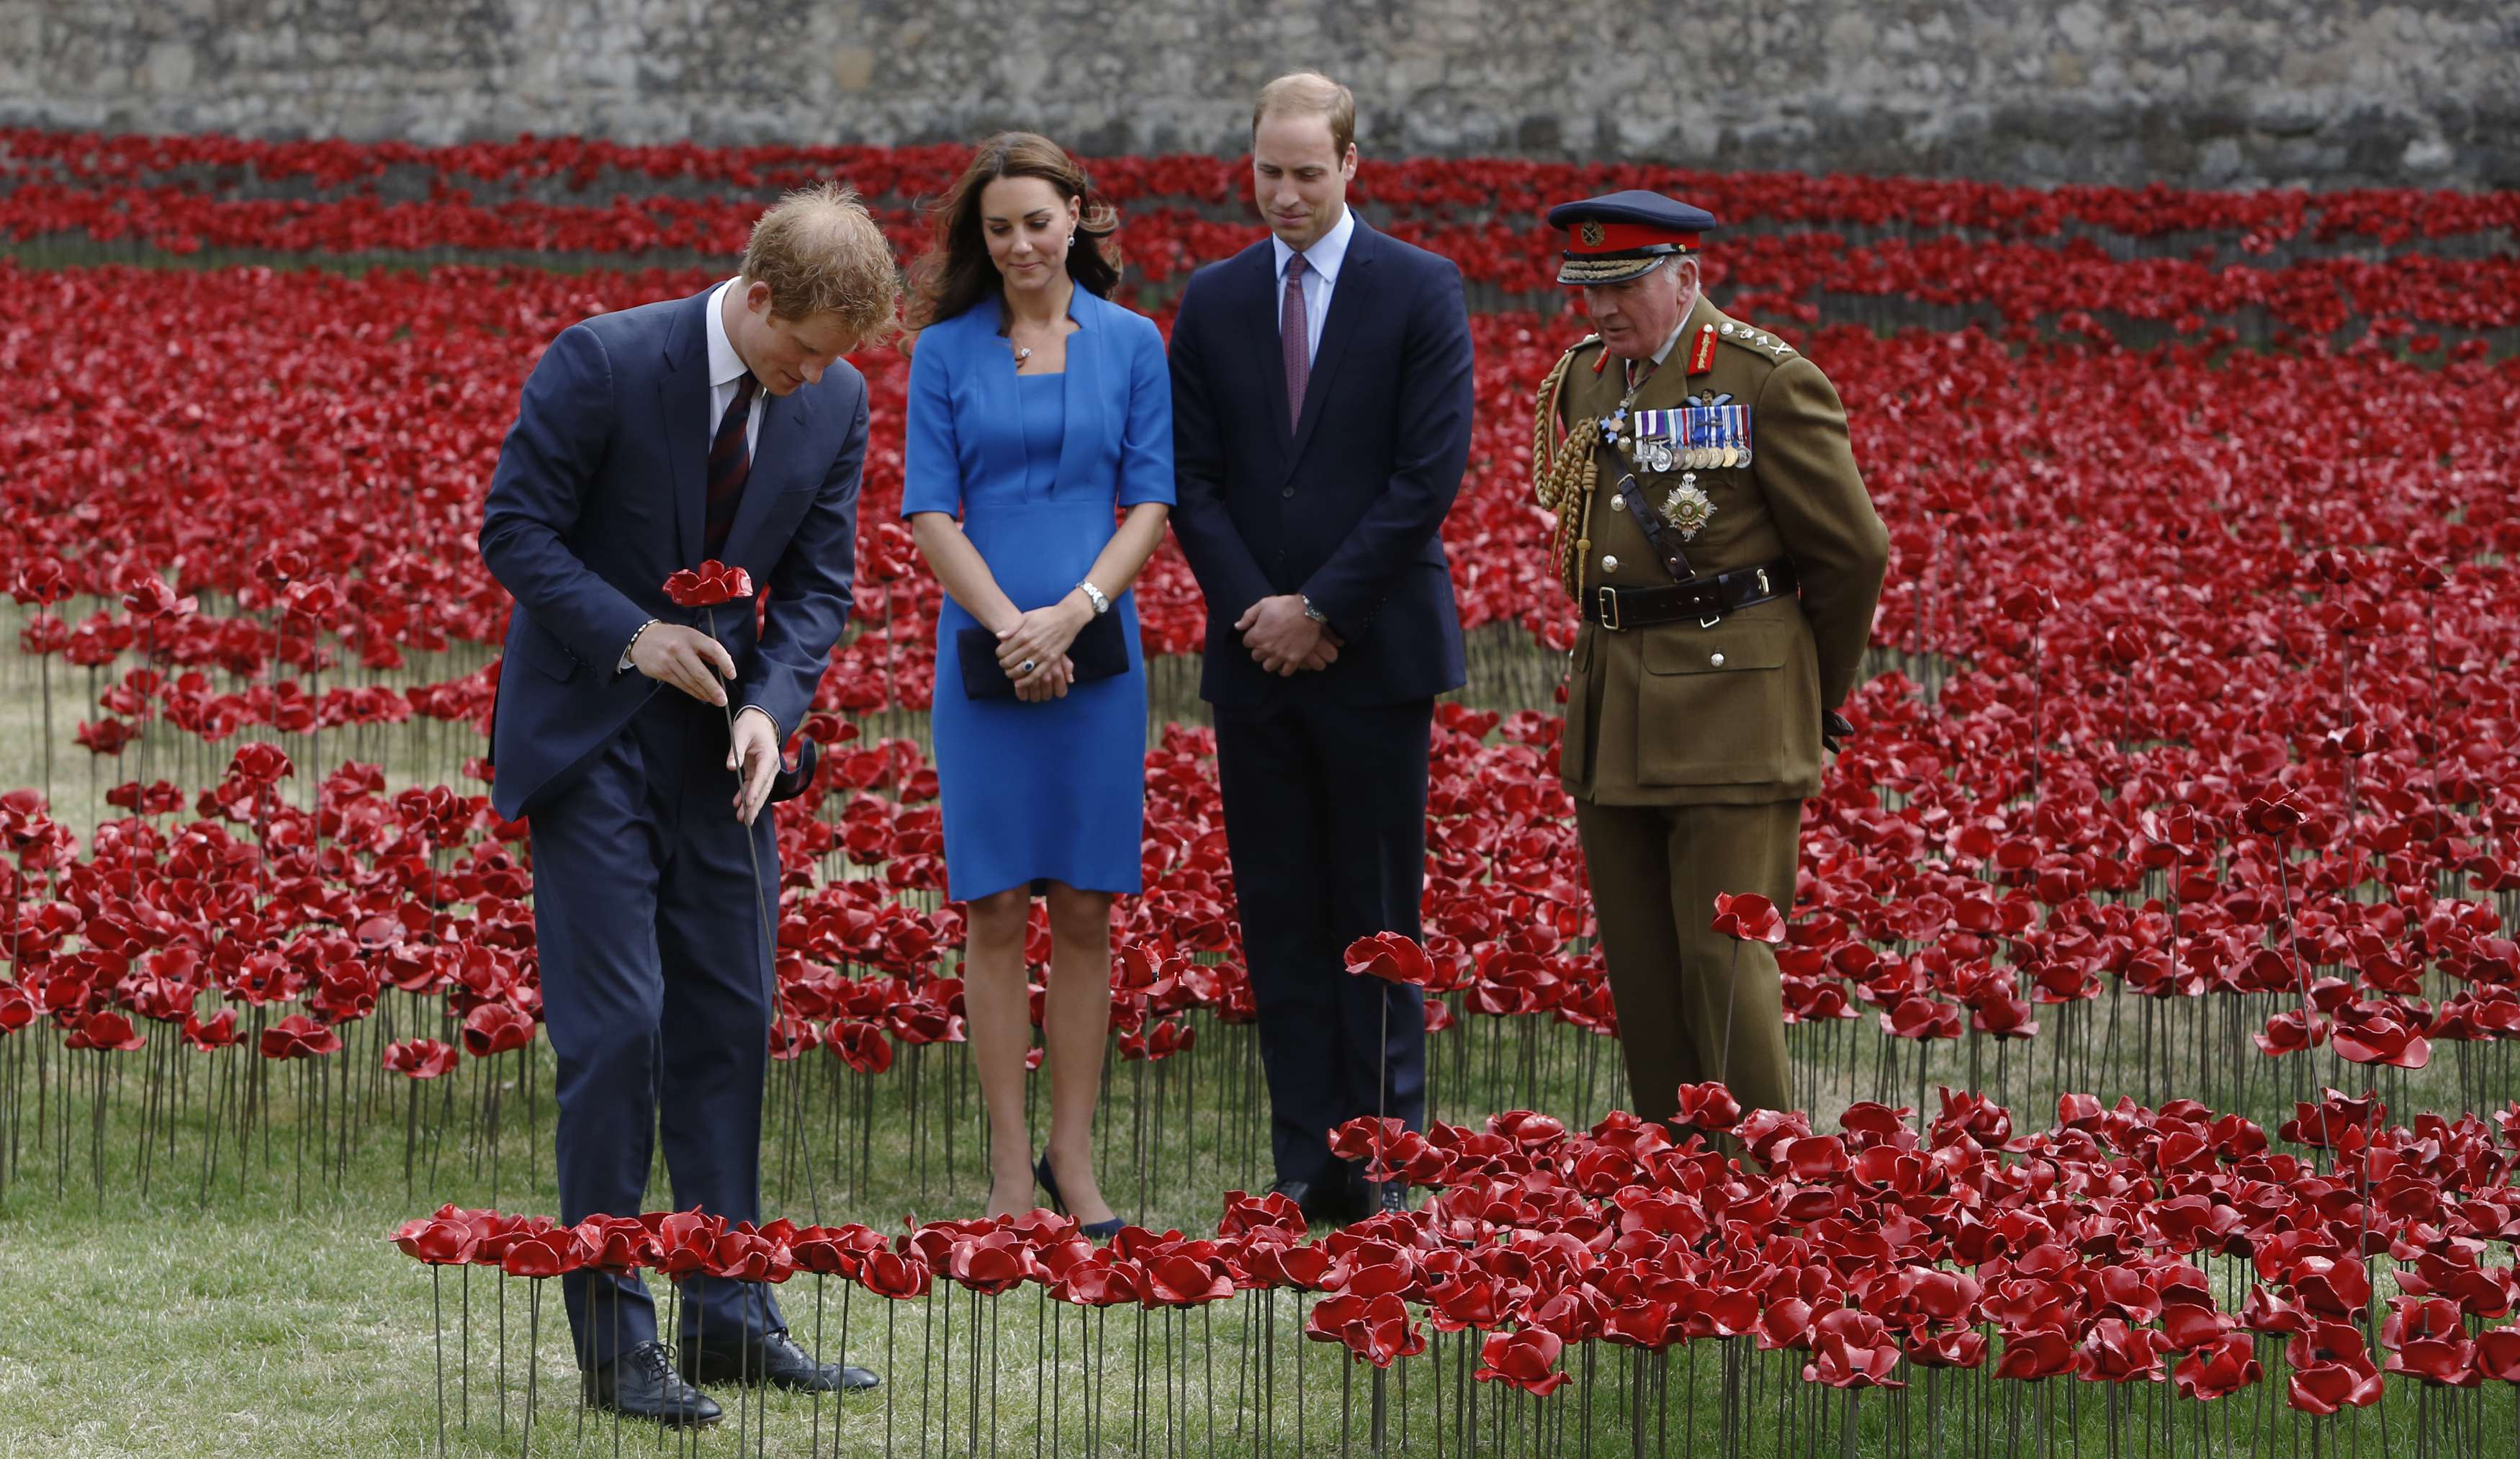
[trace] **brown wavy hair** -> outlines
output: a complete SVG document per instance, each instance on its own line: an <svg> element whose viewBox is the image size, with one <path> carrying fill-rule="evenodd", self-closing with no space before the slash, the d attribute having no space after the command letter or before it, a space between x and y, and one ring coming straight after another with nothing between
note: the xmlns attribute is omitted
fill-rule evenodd
<svg viewBox="0 0 2520 1459"><path fill-rule="evenodd" d="M770 285L772 315L795 323L826 313L836 315L858 346L881 342L893 332L900 279L888 242L853 190L832 182L788 193L754 223L742 265L742 277Z"/></svg>
<svg viewBox="0 0 2520 1459"><path fill-rule="evenodd" d="M1053 141L1032 132L1005 132L981 142L966 169L930 211L932 235L929 249L912 265L908 326L913 332L956 316L983 300L996 298L1003 308L1003 282L989 255L981 214L980 195L989 183L1007 177L1033 177L1048 181L1062 198L1081 204L1077 240L1068 251L1067 270L1076 285L1106 298L1119 282L1119 254L1109 238L1117 229L1117 212L1095 192L1087 173Z"/></svg>

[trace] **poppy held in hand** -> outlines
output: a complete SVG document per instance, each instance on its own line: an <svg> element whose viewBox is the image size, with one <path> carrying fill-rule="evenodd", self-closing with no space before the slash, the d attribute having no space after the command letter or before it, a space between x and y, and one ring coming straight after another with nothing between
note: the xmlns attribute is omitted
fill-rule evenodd
<svg viewBox="0 0 2520 1459"><path fill-rule="evenodd" d="M753 587L746 570L730 567L713 559L674 573L663 584L664 591L672 602L684 608L713 607L753 596Z"/></svg>

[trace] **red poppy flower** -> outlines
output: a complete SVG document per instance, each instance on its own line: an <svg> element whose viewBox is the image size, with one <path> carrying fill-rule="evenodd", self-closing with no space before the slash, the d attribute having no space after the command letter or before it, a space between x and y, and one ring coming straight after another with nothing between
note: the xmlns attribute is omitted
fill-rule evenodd
<svg viewBox="0 0 2520 1459"><path fill-rule="evenodd" d="M386 1045L382 1057L382 1068L414 1079L434 1079L452 1071L457 1065L458 1055L454 1047L431 1038L415 1038Z"/></svg>
<svg viewBox="0 0 2520 1459"><path fill-rule="evenodd" d="M637 1218L597 1214L587 1217L570 1230L576 1239L581 1267L623 1277L653 1261L656 1252L654 1233Z"/></svg>
<svg viewBox="0 0 2520 1459"><path fill-rule="evenodd" d="M521 1235L507 1245L500 1263L503 1270L511 1276L538 1279L556 1277L577 1269L583 1264L584 1253L572 1228L554 1226Z"/></svg>
<svg viewBox="0 0 2520 1459"><path fill-rule="evenodd" d="M1016 1232L1002 1228L983 1236L956 1242L950 1250L948 1269L952 1278L967 1289L987 1296L995 1296L1014 1288L1038 1273L1031 1252Z"/></svg>
<svg viewBox="0 0 2520 1459"><path fill-rule="evenodd" d="M873 1074L886 1071L893 1063L893 1048L878 1025L863 1020L853 1020L842 1024L829 1034L826 1046L832 1054L857 1072Z"/></svg>
<svg viewBox="0 0 2520 1459"><path fill-rule="evenodd" d="M1568 1382L1568 1374L1555 1368L1564 1345L1555 1334L1537 1328L1524 1328L1513 1332L1493 1334L1483 1342L1474 1377L1481 1382L1503 1382L1542 1397Z"/></svg>
<svg viewBox="0 0 2520 1459"><path fill-rule="evenodd" d="M673 603L686 608L714 607L753 596L754 590L746 570L731 567L712 559L701 563L698 567L679 570L667 578L662 588Z"/></svg>
<svg viewBox="0 0 2520 1459"><path fill-rule="evenodd" d="M1372 976L1423 988L1435 980L1436 973L1426 953L1415 940L1396 933L1382 932L1350 943L1345 955L1346 970L1351 974Z"/></svg>
<svg viewBox="0 0 2520 1459"><path fill-rule="evenodd" d="M860 1283L876 1295L894 1299L903 1299L924 1296L930 1288L931 1272L927 1263L916 1254L878 1250L865 1255L859 1275Z"/></svg>
<svg viewBox="0 0 2520 1459"><path fill-rule="evenodd" d="M489 1002L474 1008L465 1018L461 1035L465 1052L474 1058L486 1058L523 1048L533 1041L535 1024L524 1014L505 1002Z"/></svg>
<svg viewBox="0 0 2520 1459"><path fill-rule="evenodd" d="M2003 1334L2003 1347L1994 1372L1997 1378L2030 1381L2061 1375L2072 1368L2075 1356L2074 1344L2061 1329L2044 1328L2033 1332L2007 1332Z"/></svg>
<svg viewBox="0 0 2520 1459"><path fill-rule="evenodd" d="M2224 1397L2261 1381L2262 1366L2254 1354L2254 1342L2247 1334L2228 1333L2192 1349L2178 1364L2172 1376L2179 1390L2193 1399L2208 1400Z"/></svg>
<svg viewBox="0 0 2520 1459"><path fill-rule="evenodd" d="M337 1052L343 1046L340 1037L328 1027L302 1015L292 1015L264 1030L259 1040L259 1054L265 1059L290 1060L323 1056Z"/></svg>
<svg viewBox="0 0 2520 1459"><path fill-rule="evenodd" d="M128 1052L142 1047L147 1040L134 1029L130 1020L119 1012L108 1009L92 1013L79 1021L65 1040L65 1046L76 1049L90 1049Z"/></svg>
<svg viewBox="0 0 2520 1459"><path fill-rule="evenodd" d="M1770 899L1757 893L1739 894L1718 893L1715 899L1714 933L1743 940L1781 944L1785 937L1785 926L1782 917Z"/></svg>
<svg viewBox="0 0 2520 1459"><path fill-rule="evenodd" d="M1892 1379L1902 1353L1886 1328L1875 1316L1852 1308L1836 1307L1822 1312L1815 1323L1812 1340L1813 1361L1803 1367L1804 1380L1839 1389L1905 1388L1905 1381Z"/></svg>
<svg viewBox="0 0 2520 1459"><path fill-rule="evenodd" d="M1237 1287L1232 1273L1226 1262L1210 1249L1201 1252L1208 1244L1196 1242L1146 1261L1145 1300L1151 1305L1189 1307L1232 1297Z"/></svg>
<svg viewBox="0 0 2520 1459"><path fill-rule="evenodd" d="M390 1238L406 1254L427 1264L439 1265L461 1265L470 1261L478 1239L474 1226L451 1206L445 1206L432 1216L405 1221Z"/></svg>
<svg viewBox="0 0 2520 1459"><path fill-rule="evenodd" d="M237 1011L233 1008L223 1008L207 1021L200 1019L197 1014L188 1013L184 1021L183 1037L187 1044L203 1052L212 1052L233 1046L240 1041ZM6 1028L5 1008L0 1008L0 1028Z"/></svg>
<svg viewBox="0 0 2520 1459"><path fill-rule="evenodd" d="M1742 1115L1741 1107L1724 1084L1714 1081L1680 1085L1678 1092L1678 1117L1682 1122L1709 1131L1730 1130L1736 1125Z"/></svg>
<svg viewBox="0 0 2520 1459"><path fill-rule="evenodd" d="M1388 1294L1370 1299L1345 1294L1323 1298L1306 1316L1305 1335L1309 1340L1341 1343L1357 1357L1386 1369L1396 1360L1424 1351L1426 1339L1411 1319L1406 1305L1398 1296Z"/></svg>
<svg viewBox="0 0 2520 1459"><path fill-rule="evenodd" d="M1097 1250L1095 1254L1066 1267L1049 1286L1050 1296L1058 1300L1086 1307L1107 1307L1146 1299L1145 1271L1136 1261L1111 1255L1106 1250Z"/></svg>
<svg viewBox="0 0 2520 1459"><path fill-rule="evenodd" d="M866 1254L883 1249L883 1238L862 1224L852 1223L839 1227L808 1226L797 1231L787 1241L797 1269L818 1275L856 1277Z"/></svg>

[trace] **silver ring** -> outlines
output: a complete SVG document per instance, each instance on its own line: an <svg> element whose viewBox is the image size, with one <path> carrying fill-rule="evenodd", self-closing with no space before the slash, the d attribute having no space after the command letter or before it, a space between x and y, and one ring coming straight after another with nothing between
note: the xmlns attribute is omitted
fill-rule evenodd
<svg viewBox="0 0 2520 1459"><path fill-rule="evenodd" d="M1033 660L1025 660L1018 664L1018 674L1029 675L1035 670L1036 665Z"/></svg>

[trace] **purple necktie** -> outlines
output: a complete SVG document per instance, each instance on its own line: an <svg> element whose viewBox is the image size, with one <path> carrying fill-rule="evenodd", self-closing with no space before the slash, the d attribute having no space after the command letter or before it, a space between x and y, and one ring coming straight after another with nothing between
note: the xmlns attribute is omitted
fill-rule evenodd
<svg viewBox="0 0 2520 1459"><path fill-rule="evenodd" d="M1290 255L1285 274L1285 287L1281 315L1282 348L1291 432L1299 425L1309 371L1308 318L1301 279L1307 266L1301 252Z"/></svg>

